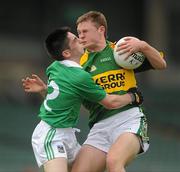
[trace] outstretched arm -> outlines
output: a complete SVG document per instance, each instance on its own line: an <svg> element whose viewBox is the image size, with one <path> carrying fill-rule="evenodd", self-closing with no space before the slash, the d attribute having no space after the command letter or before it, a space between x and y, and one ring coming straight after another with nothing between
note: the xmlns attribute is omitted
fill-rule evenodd
<svg viewBox="0 0 180 172"><path fill-rule="evenodd" d="M32 75L31 77L27 77L24 79L23 77L22 82L22 84L25 92L38 93L39 93L44 97L46 93L47 87L47 86L37 75L33 74Z"/></svg>
<svg viewBox="0 0 180 172"><path fill-rule="evenodd" d="M127 105L127 104L140 105L141 105L143 101L143 97L141 93L138 89L134 87L135 88L131 88L126 92L128 93L123 95L107 94L106 97L102 100L100 101L100 105L101 104L108 109L115 109L120 108Z"/></svg>
<svg viewBox="0 0 180 172"><path fill-rule="evenodd" d="M146 42L138 39L134 37L127 37L123 40L126 40L122 43L121 43L117 49L117 51L118 51L123 53L128 52L130 56L132 53L141 52L143 53L154 68L155 69L165 69L166 67L166 62L158 51L153 47Z"/></svg>

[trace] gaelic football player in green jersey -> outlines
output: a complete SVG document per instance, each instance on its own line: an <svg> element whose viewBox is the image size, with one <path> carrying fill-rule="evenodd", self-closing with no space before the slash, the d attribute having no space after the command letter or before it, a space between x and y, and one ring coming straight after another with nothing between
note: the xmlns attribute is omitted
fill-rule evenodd
<svg viewBox="0 0 180 172"><path fill-rule="evenodd" d="M39 166L43 166L45 172L68 172L68 164L70 165L74 161L75 157L79 150L80 146L76 139L75 134L76 129L74 128L76 125L79 117L79 113L82 100L86 100L90 102L100 103L104 107L107 109L113 109L122 107L128 104L141 104L142 100L140 92L129 89L129 93L122 95L108 95L102 88L95 84L89 73L83 70L83 68L78 64L81 56L84 52L84 49L75 35L70 32L69 28L63 27L56 30L49 34L45 42L46 48L49 55L56 60L47 68L46 73L48 77L48 82L47 86L35 75L31 78L27 78L22 80L25 91L30 92L40 92L47 89L47 93L41 106L39 116L41 120L34 130L32 137L32 144L36 160Z"/></svg>
<svg viewBox="0 0 180 172"><path fill-rule="evenodd" d="M83 104L90 112L89 122L90 130L87 139L84 143L76 159L71 172L102 172L107 167L108 172L125 172L125 168L136 156L136 155L146 151L149 146L149 139L147 133L147 122L144 114L139 106L130 104L119 109L109 110L98 104L84 100ZM82 57L80 63L86 71L90 73L96 84L100 85L108 94L117 94L121 95L127 92L128 89L137 87L135 76L135 73L151 69L162 69L166 68L166 63L158 51L146 42L133 37L128 37L126 41L116 50L122 53L127 52L130 54L141 51L146 57L144 63L138 68L134 70L126 70L116 65L113 55L113 49L115 44L107 40L106 41L107 29L107 24L105 16L102 13L94 11L90 11L79 17L77 21L77 31L81 42L86 50L85 54Z"/></svg>

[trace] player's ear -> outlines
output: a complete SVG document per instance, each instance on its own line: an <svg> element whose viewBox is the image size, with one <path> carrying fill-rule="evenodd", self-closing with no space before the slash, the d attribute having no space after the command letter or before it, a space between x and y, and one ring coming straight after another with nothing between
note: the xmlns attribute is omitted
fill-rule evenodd
<svg viewBox="0 0 180 172"><path fill-rule="evenodd" d="M65 58L69 58L71 56L71 52L67 49L62 52L62 56Z"/></svg>
<svg viewBox="0 0 180 172"><path fill-rule="evenodd" d="M105 33L105 27L104 26L100 26L98 29L100 32Z"/></svg>

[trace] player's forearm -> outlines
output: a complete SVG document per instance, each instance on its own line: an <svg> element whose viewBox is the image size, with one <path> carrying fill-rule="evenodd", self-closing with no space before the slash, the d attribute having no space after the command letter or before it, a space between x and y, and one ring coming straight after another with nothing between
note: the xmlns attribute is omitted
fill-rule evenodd
<svg viewBox="0 0 180 172"><path fill-rule="evenodd" d="M108 109L115 109L120 108L127 105L128 103L129 105L132 101L132 98L130 94L120 95L112 95L114 94L109 95L107 94L106 96L100 103Z"/></svg>
<svg viewBox="0 0 180 172"><path fill-rule="evenodd" d="M166 63L165 61L158 51L154 48L144 41L141 41L142 44L141 49L140 51L146 56L148 60L155 69L165 69L166 67Z"/></svg>

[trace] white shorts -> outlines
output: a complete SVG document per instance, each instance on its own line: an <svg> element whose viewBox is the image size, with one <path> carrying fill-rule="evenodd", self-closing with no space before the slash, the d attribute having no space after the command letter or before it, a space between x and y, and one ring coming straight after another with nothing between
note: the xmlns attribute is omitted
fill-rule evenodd
<svg viewBox="0 0 180 172"><path fill-rule="evenodd" d="M44 121L40 121L40 122L36 127L33 133L32 138L32 145L34 153L37 163L39 167L48 161L54 159L58 157L63 157L67 159L68 163L72 163L81 147L79 143L77 141L75 134L76 129L72 128L53 128L45 122Z"/></svg>
<svg viewBox="0 0 180 172"><path fill-rule="evenodd" d="M139 153L146 152L149 146L149 138L147 135L147 124L146 119L144 115L140 110L140 109L136 107L128 110L124 111L105 119L100 121L97 123L92 127L84 144L90 145L99 149L107 153L112 144L113 144L120 135L126 132L134 133L135 134L139 136L142 149L143 150Z"/></svg>

